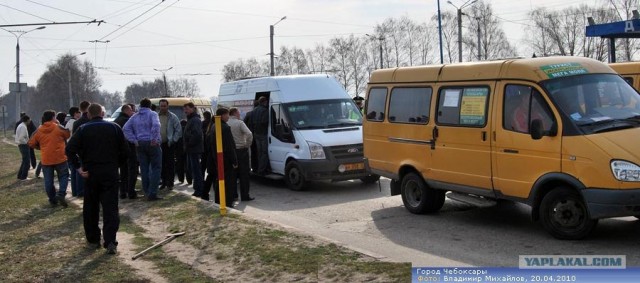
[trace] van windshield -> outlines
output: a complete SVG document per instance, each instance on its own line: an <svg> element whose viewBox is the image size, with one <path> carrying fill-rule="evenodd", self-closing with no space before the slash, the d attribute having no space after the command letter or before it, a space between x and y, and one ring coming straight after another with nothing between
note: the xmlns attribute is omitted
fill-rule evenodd
<svg viewBox="0 0 640 283"><path fill-rule="evenodd" d="M640 126L640 95L626 81L616 74L590 74L588 75L574 76L552 79L541 83L550 95L557 108L573 121L585 134L616 130Z"/></svg>
<svg viewBox="0 0 640 283"><path fill-rule="evenodd" d="M334 99L330 100L307 101L284 104L287 115L291 118L291 123L295 128L300 130L311 129L320 129L353 126L358 126L362 125L362 115L351 99Z"/></svg>

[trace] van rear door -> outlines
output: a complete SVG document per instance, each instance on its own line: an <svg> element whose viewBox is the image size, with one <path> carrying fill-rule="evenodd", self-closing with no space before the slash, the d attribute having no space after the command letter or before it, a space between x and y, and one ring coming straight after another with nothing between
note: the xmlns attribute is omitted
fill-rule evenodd
<svg viewBox="0 0 640 283"><path fill-rule="evenodd" d="M553 172L561 172L561 134L561 129L557 129L558 134L554 136L543 136L540 140L535 140L531 137L530 130L531 121L535 119L541 120L545 130L551 130L552 126L557 123L558 119L549 106L550 104L536 85L527 82L509 81L500 81L498 85L493 114L495 118L492 129L493 175L494 189L507 196L522 198L527 198L533 185L538 178L546 173Z"/></svg>

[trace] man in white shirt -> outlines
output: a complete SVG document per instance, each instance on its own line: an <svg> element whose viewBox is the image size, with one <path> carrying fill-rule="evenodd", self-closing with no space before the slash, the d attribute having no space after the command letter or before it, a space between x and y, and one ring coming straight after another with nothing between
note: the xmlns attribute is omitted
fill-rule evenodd
<svg viewBox="0 0 640 283"><path fill-rule="evenodd" d="M69 159L68 166L70 170L70 179L72 196L77 198L78 194L78 179L83 177L78 175L77 168L73 168L73 164ZM75 122L80 118L82 114L78 107L74 106L69 108L69 112L70 118L67 122L65 126L66 129L69 130L70 134L73 135L73 126Z"/></svg>
<svg viewBox="0 0 640 283"><path fill-rule="evenodd" d="M235 183L239 178L240 182L240 196L241 201L250 201L255 199L249 195L250 183L250 164L249 149L251 146L253 139L252 133L246 125L240 118L240 111L236 108L231 108L229 111L230 118L227 123L231 129L236 147L236 152L238 163L236 178Z"/></svg>
<svg viewBox="0 0 640 283"><path fill-rule="evenodd" d="M65 128L69 130L72 135L73 133L73 124L81 117L81 113L78 107L72 106L74 107L70 107L69 112L70 118L65 125Z"/></svg>
<svg viewBox="0 0 640 283"><path fill-rule="evenodd" d="M15 137L15 141L18 145L21 154L22 160L21 165L17 175L17 179L22 180L28 180L27 176L28 174L30 163L30 149L28 145L29 137L27 126L31 121L29 116L25 115L21 117L21 122L16 129Z"/></svg>

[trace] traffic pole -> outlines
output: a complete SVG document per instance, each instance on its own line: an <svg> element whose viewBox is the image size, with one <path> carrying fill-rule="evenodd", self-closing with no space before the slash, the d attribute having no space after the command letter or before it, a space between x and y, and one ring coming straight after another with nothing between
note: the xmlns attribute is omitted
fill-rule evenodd
<svg viewBox="0 0 640 283"><path fill-rule="evenodd" d="M221 126L221 116L214 116L216 142L217 162L219 190L220 214L224 216L227 212L226 205L226 192L225 187L223 151L222 141Z"/></svg>

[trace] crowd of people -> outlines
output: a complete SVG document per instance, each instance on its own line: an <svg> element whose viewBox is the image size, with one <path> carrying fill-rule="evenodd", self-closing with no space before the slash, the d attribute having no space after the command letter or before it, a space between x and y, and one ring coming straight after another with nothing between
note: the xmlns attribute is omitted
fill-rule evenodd
<svg viewBox="0 0 640 283"><path fill-rule="evenodd" d="M138 110L134 104L121 105L121 112L114 122L104 121L105 110L100 104L84 101L77 107L71 107L67 113L57 113L51 109L43 112L40 126L36 127L30 117L23 113L16 124L15 141L18 145L22 159L17 178L21 180L30 180L27 176L30 167L41 166L44 177L44 186L50 205L67 207L66 195L67 187L70 181L72 197L83 198L83 216L85 236L90 245L106 248L108 254L115 254L117 250L116 234L119 227L118 199L137 199L143 195L149 201L162 200L157 191L164 189L173 190L176 176L182 185L186 179L188 184L193 186L193 196L209 201L209 193L213 187L215 203L220 203L218 188L218 178L224 178L226 206L233 207L235 200L251 201L249 179L252 168L258 174L266 174L269 166L266 144L268 121L267 99L262 97L256 101L254 110L249 112L242 121L239 109L217 108L215 115L220 116L223 153L222 164L218 166L216 127L210 111L204 111L204 121L193 103L184 104L183 109L187 119L180 120L177 115L169 111L169 102L165 99L160 99L157 111L149 98L141 99ZM36 165L34 149L41 151L41 164ZM143 192L135 191L139 171ZM99 228L99 216L101 208L103 216L103 230ZM57 175L59 189L54 187L54 174ZM224 174L218 174L219 168L224 168Z"/></svg>

